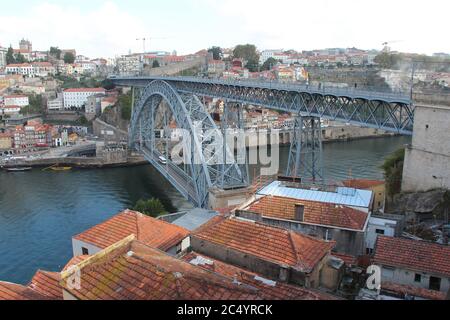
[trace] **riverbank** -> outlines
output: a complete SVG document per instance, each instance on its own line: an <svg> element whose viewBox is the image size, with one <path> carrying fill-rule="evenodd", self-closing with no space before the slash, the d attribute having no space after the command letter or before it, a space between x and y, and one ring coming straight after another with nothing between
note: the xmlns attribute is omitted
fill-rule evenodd
<svg viewBox="0 0 450 320"><path fill-rule="evenodd" d="M129 156L126 161L120 161L116 162L110 161L105 161L105 159L96 157L69 157L59 158L37 159L17 161L17 162L5 164L0 167L4 168L22 168L26 167L37 168L45 168L53 166L68 167L80 169L91 169L114 168L131 167L149 164L143 156Z"/></svg>

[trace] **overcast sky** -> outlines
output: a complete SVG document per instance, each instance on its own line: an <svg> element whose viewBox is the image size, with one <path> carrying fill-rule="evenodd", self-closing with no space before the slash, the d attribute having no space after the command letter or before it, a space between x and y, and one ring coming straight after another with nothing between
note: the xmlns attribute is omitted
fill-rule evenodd
<svg viewBox="0 0 450 320"><path fill-rule="evenodd" d="M289 49L304 50L334 47L356 47L364 49L381 49L384 41L392 41L392 50L432 54L436 52L450 52L450 41L448 37L450 4L449 0L298 0L125 0L78 0L74 1L64 0L52 1L24 0L20 1L2 1L0 8L0 45L17 47L20 38L31 39L36 50L47 50L51 45L66 49L75 48L77 53L95 57L112 57L132 51L142 51L143 43L135 38L159 38L147 42L147 50L177 50L179 54L191 53L215 45L229 48L240 43L254 43L261 49Z"/></svg>

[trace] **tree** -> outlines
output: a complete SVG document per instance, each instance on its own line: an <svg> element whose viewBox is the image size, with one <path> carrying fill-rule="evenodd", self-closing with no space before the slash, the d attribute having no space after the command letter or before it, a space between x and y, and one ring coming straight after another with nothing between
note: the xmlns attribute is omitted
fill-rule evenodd
<svg viewBox="0 0 450 320"><path fill-rule="evenodd" d="M25 56L20 53L16 54L15 57L16 63L20 63L19 64L27 62L26 58L25 57Z"/></svg>
<svg viewBox="0 0 450 320"><path fill-rule="evenodd" d="M267 59L262 66L261 70L271 70L278 62L277 60L272 57L271 57Z"/></svg>
<svg viewBox="0 0 450 320"><path fill-rule="evenodd" d="M208 48L208 52L213 54L213 59L216 60L221 60L223 56L223 52L221 48L216 46L214 46L209 49Z"/></svg>
<svg viewBox="0 0 450 320"><path fill-rule="evenodd" d="M34 94L29 96L29 104L28 106L21 109L21 114L43 114L45 110L44 111L44 106L43 99L42 95L36 95Z"/></svg>
<svg viewBox="0 0 450 320"><path fill-rule="evenodd" d="M6 56L6 63L8 64L12 64L16 63L16 60L14 55L14 51L12 47L10 46L8 49Z"/></svg>
<svg viewBox="0 0 450 320"><path fill-rule="evenodd" d="M257 52L256 47L257 46L249 44L245 44L247 45L237 45L233 52L233 57L236 58L240 58L246 61L247 61L247 63L245 67L249 69L251 72L255 72L259 70L259 55Z"/></svg>
<svg viewBox="0 0 450 320"><path fill-rule="evenodd" d="M388 52L382 52L374 58L374 62L378 64L384 69L392 69L398 67L398 64L401 60L401 56L398 54L392 54Z"/></svg>
<svg viewBox="0 0 450 320"><path fill-rule="evenodd" d="M159 68L160 66L160 64L158 60L154 60L152 66L152 68Z"/></svg>
<svg viewBox="0 0 450 320"><path fill-rule="evenodd" d="M50 55L59 60L60 58L61 60L61 50L57 47L50 47Z"/></svg>
<svg viewBox="0 0 450 320"><path fill-rule="evenodd" d="M75 61L75 57L73 53L69 52L67 52L64 56L64 62L67 64L73 64Z"/></svg>
<svg viewBox="0 0 450 320"><path fill-rule="evenodd" d="M150 198L152 199L144 200L142 199L138 201L137 202L133 209L134 210L155 218L159 216L167 213L167 212L164 206L160 200L156 198Z"/></svg>
<svg viewBox="0 0 450 320"><path fill-rule="evenodd" d="M401 187L403 171L403 166L405 154L405 149L399 149L385 159L384 163L381 168L384 170L384 174L386 185L386 191L388 195L392 198L392 196L401 192Z"/></svg>
<svg viewBox="0 0 450 320"><path fill-rule="evenodd" d="M131 119L132 107L132 96L130 91L129 93L125 95L121 95L119 98L119 105L121 109L121 115L122 119L126 120L130 120Z"/></svg>

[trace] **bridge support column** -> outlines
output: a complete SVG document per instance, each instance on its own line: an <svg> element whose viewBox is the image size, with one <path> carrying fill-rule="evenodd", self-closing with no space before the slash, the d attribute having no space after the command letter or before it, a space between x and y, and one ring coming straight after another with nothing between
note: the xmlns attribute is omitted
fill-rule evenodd
<svg viewBox="0 0 450 320"><path fill-rule="evenodd" d="M294 130L290 149L288 166L286 175L290 177L299 178L306 183L324 183L323 170L322 145L322 135L320 118L316 117L298 115L295 120Z"/></svg>

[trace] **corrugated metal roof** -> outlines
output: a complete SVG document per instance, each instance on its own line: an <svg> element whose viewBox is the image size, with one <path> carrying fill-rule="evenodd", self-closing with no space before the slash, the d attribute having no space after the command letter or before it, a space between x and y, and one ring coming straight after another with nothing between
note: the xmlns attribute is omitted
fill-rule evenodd
<svg viewBox="0 0 450 320"><path fill-rule="evenodd" d="M263 195L269 195L292 198L295 199L312 201L336 204L357 207L369 208L372 197L372 191L340 187L336 189L336 192L329 192L312 190L289 187L285 186L279 181L275 181L261 190L256 194Z"/></svg>

